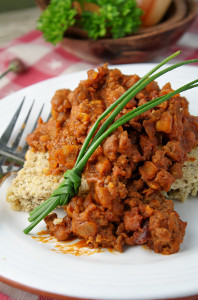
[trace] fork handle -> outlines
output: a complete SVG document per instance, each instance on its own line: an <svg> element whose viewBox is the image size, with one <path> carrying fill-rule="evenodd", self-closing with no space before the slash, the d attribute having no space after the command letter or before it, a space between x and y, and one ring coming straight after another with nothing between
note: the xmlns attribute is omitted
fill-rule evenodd
<svg viewBox="0 0 198 300"><path fill-rule="evenodd" d="M0 155L7 157L5 158L10 158L19 164L24 164L25 160L24 158L19 158L21 157L15 156L16 155L10 153L6 151L6 153L4 150L0 149Z"/></svg>

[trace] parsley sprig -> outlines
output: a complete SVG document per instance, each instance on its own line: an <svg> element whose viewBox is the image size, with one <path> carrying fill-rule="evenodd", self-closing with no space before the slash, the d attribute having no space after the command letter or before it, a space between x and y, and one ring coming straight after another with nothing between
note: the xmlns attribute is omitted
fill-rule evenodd
<svg viewBox="0 0 198 300"><path fill-rule="evenodd" d="M45 40L52 43L52 44L56 44L62 40L65 32L69 26L73 26L75 23L75 17L77 14L77 10L74 8L72 8L72 0L51 0L49 5L48 6L43 12L37 22L37 29L38 29L43 32L43 36Z"/></svg>
<svg viewBox="0 0 198 300"><path fill-rule="evenodd" d="M56 44L63 39L65 31L71 26L75 25L79 26L87 32L89 38L96 40L96 39L106 36L109 32L113 38L119 38L135 32L141 24L140 18L142 11L138 6L137 8L136 0L88 0L86 1L82 0L78 1L70 0L51 0L48 6L41 15L37 23L37 29L43 32L43 37L49 42ZM97 4L98 8L97 11L84 10L84 2ZM75 2L78 2L84 11L79 15L75 6Z"/></svg>
<svg viewBox="0 0 198 300"><path fill-rule="evenodd" d="M167 94L152 100L132 110L115 121L115 119L124 107L133 97L150 83L157 78L168 72L186 64L198 62L198 59L194 59L178 63L170 66L154 74L157 70L173 58L180 54L179 50L164 60L150 71L137 82L109 107L101 115L92 127L81 149L75 164L72 170L67 170L64 174L64 180L60 185L51 195L49 199L44 202L30 213L29 221L32 222L23 232L27 234L43 219L52 211L57 207L68 204L72 197L77 194L81 183L81 175L88 160L93 153L102 142L116 129L135 117L151 109L169 99L175 95L198 86L198 79L195 80ZM101 127L100 123L106 116L107 118Z"/></svg>
<svg viewBox="0 0 198 300"><path fill-rule="evenodd" d="M142 10L137 6L136 1L132 0L97 0L93 1L89 1L96 3L100 8L98 12L83 11L81 18L80 24L85 31L87 32L89 37L95 40L99 38L99 37L103 37L109 32L114 39L123 37L132 33L136 32L141 24L140 16L142 15Z"/></svg>

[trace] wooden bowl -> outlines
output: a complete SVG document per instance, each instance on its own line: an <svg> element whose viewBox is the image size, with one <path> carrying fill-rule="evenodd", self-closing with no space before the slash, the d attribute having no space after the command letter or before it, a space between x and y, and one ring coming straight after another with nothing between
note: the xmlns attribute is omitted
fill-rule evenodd
<svg viewBox="0 0 198 300"><path fill-rule="evenodd" d="M117 39L103 38L95 41L87 38L82 31L77 28L72 28L67 31L62 43L63 48L67 51L88 62L96 64L107 62L111 64L134 63L145 62L150 60L175 43L186 31L191 25L197 14L197 4L192 0L174 0L163 20L157 25L150 27L142 28L135 34L122 38ZM38 0L37 3L39 2L46 3L40 8L44 9L50 1L48 0Z"/></svg>

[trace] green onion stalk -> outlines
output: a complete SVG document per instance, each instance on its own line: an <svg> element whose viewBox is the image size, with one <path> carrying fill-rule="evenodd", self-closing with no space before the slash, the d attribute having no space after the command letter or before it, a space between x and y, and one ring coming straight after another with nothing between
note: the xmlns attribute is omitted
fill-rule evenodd
<svg viewBox="0 0 198 300"><path fill-rule="evenodd" d="M159 105L179 93L189 90L198 86L198 79L195 80L167 94L152 100L132 110L115 121L115 119L128 102L134 97L151 82L164 74L181 66L192 63L198 62L198 59L194 59L178 63L170 66L156 73L157 70L182 52L178 51L168 57L156 66L145 75L130 88L101 114L90 130L82 146L73 169L66 171L63 175L64 179L57 189L53 191L50 197L28 214L30 215L28 219L31 224L23 232L27 234L42 220L52 211L59 206L67 205L74 196L78 193L81 182L81 176L84 168L89 158L101 143L116 129L137 116ZM101 121L108 115L109 115L102 125L100 126Z"/></svg>

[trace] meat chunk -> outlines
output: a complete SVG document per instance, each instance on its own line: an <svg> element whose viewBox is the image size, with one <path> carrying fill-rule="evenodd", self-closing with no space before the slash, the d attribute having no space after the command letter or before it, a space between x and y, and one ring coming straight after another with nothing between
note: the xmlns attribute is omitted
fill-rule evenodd
<svg viewBox="0 0 198 300"><path fill-rule="evenodd" d="M165 254L171 254L179 251L180 247L180 243L182 243L185 230L187 223L180 220L179 216L175 211L171 212L155 211L149 221L149 232L150 234L148 240L148 244L149 248L153 249L155 252Z"/></svg>
<svg viewBox="0 0 198 300"><path fill-rule="evenodd" d="M172 129L172 118L171 114L167 111L163 113L160 119L156 123L156 130L159 131L167 133L171 133Z"/></svg>
<svg viewBox="0 0 198 300"><path fill-rule="evenodd" d="M103 145L103 150L106 157L111 161L115 161L117 158L117 153L119 145L119 141L117 136L115 133L113 134L109 137L106 140Z"/></svg>
<svg viewBox="0 0 198 300"><path fill-rule="evenodd" d="M155 164L149 161L146 161L143 166L142 165L139 169L139 171L142 177L142 179L147 180L145 181L153 179L156 175L158 171L158 168L154 165Z"/></svg>

